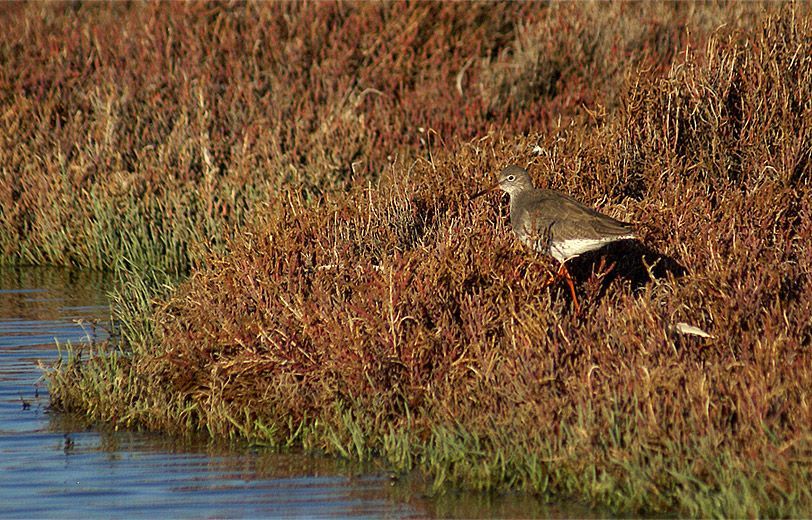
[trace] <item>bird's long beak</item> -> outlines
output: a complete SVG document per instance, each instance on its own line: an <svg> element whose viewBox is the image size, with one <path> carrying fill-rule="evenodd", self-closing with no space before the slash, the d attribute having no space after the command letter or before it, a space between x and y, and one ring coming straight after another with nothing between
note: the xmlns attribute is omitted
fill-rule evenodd
<svg viewBox="0 0 812 520"><path fill-rule="evenodd" d="M483 190L475 193L471 195L470 194L469 200L473 200L481 196L494 191L498 189L499 188L499 184L498 182Z"/></svg>

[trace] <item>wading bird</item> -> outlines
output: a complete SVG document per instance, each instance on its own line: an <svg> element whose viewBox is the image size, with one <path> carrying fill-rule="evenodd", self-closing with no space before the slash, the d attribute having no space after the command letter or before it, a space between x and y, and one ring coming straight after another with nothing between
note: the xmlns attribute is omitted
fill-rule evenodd
<svg viewBox="0 0 812 520"><path fill-rule="evenodd" d="M596 250L612 242L636 238L631 225L602 214L560 192L535 188L527 171L519 166L512 165L503 169L494 185L471 196L471 200L498 189L508 193L510 200L510 216L511 226L518 239L524 244L535 251L552 256L561 264L557 275L548 279L547 286L563 276L569 287L577 313L579 309L572 278L566 267L567 261L584 253Z"/></svg>

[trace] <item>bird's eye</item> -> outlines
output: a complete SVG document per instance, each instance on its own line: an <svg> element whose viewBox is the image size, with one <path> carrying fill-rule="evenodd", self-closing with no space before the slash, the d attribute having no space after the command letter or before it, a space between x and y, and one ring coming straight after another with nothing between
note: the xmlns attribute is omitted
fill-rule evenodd
<svg viewBox="0 0 812 520"><path fill-rule="evenodd" d="M509 182L513 182L515 180L515 176L514 175L510 175L507 177L507 181Z"/></svg>

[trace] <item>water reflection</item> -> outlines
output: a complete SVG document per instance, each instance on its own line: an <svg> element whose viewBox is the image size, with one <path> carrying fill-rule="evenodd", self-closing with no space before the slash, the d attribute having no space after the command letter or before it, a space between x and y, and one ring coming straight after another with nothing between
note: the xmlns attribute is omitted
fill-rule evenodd
<svg viewBox="0 0 812 520"><path fill-rule="evenodd" d="M425 483L416 476L394 480L386 469L375 464L363 465L294 453L280 454L229 444L219 444L207 438L177 439L153 433L114 431L70 415L48 413L48 395L36 363L52 364L58 356L54 341L75 343L106 339L105 320L110 322L106 294L112 281L105 274L41 268L10 269L0 267L0 483L0 517L70 517L85 516L142 517L173 516L256 517L260 516L381 518L444 517L525 517L586 516L588 510L550 508L527 496L446 495L432 498L424 495Z"/></svg>

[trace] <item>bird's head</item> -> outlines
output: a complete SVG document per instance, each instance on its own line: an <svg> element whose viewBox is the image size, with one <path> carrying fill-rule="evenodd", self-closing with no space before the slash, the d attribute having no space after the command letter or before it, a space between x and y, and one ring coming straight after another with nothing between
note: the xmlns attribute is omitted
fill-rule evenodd
<svg viewBox="0 0 812 520"><path fill-rule="evenodd" d="M519 166L511 165L505 168L499 173L498 180L495 184L486 189L471 196L472 199L493 191L500 189L512 196L521 191L533 189L533 183L527 171Z"/></svg>

